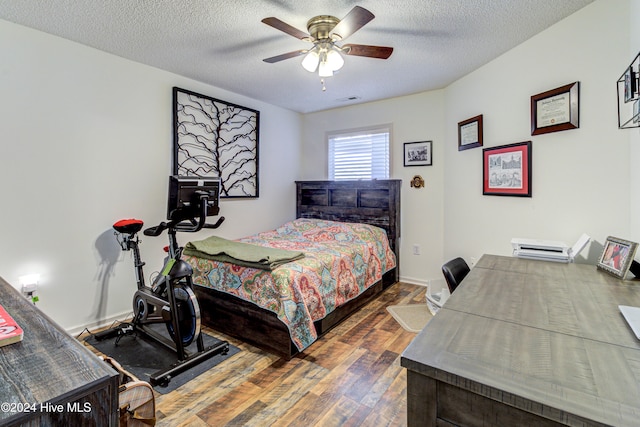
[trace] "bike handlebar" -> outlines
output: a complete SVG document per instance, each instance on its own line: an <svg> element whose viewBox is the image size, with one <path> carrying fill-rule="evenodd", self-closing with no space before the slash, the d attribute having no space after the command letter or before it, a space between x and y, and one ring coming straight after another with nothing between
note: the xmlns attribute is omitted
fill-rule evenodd
<svg viewBox="0 0 640 427"><path fill-rule="evenodd" d="M191 225L181 224L187 220L178 221L162 222L156 226L150 227L143 231L144 235L156 237L161 235L166 230L171 228L177 231L186 232L197 232L204 228L217 229L225 219L225 217L221 216L216 223L212 224L206 223L200 224L200 222L192 222Z"/></svg>
<svg viewBox="0 0 640 427"><path fill-rule="evenodd" d="M225 217L223 216L221 216L216 223L212 224L209 224L205 223L203 227L204 228L210 228L215 229L219 227L225 219Z"/></svg>
<svg viewBox="0 0 640 427"><path fill-rule="evenodd" d="M206 224L208 197L204 194L201 198L201 207L197 221L193 214L193 210L184 210L180 212L173 211L177 214L175 215L171 214L170 217L177 217L167 223L163 221L159 225L145 229L143 233L148 236L156 237L162 234L165 230L170 229L183 232L195 232L199 231L203 228L210 228L214 229L219 227L225 219L222 215L215 224ZM184 223L189 221L189 224Z"/></svg>

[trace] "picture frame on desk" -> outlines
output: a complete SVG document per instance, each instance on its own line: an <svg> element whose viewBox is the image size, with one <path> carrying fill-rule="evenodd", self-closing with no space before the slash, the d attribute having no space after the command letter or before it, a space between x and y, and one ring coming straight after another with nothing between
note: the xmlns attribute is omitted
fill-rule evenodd
<svg viewBox="0 0 640 427"><path fill-rule="evenodd" d="M624 279L631 266L638 247L638 243L611 236L608 236L603 246L603 251L597 263L597 268L615 276L619 278Z"/></svg>

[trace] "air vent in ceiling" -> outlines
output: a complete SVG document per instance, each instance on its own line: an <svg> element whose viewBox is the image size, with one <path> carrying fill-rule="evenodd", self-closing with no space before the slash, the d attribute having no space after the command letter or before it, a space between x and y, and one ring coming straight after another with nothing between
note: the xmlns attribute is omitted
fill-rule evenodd
<svg viewBox="0 0 640 427"><path fill-rule="evenodd" d="M354 101L362 99L361 98L357 96L350 96L348 97L337 99L338 102L349 102Z"/></svg>

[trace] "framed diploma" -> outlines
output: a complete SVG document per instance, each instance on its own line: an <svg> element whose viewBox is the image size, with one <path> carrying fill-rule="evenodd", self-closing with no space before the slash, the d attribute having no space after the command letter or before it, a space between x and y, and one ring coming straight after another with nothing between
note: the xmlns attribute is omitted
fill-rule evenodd
<svg viewBox="0 0 640 427"><path fill-rule="evenodd" d="M479 115L458 123L458 151L479 147L483 145L483 115Z"/></svg>
<svg viewBox="0 0 640 427"><path fill-rule="evenodd" d="M531 145L531 141L517 143L488 148L483 149L483 195L531 197L532 166Z"/></svg>
<svg viewBox="0 0 640 427"><path fill-rule="evenodd" d="M579 128L579 82L575 82L570 84L535 95L531 97L531 135L536 135L572 129Z"/></svg>

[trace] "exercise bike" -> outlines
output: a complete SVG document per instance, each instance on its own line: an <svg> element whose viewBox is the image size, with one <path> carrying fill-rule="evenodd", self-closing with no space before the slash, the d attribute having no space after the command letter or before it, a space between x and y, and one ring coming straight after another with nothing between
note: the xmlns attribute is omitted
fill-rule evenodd
<svg viewBox="0 0 640 427"><path fill-rule="evenodd" d="M127 219L118 221L112 226L123 251L133 250L133 255L137 289L133 298L133 321L129 324L123 324L95 335L96 341L116 336L116 344L123 335L139 332L144 336L154 340L176 352L178 361L169 367L152 374L149 382L153 385L166 386L172 377L218 354L226 354L229 349L228 341L222 341L212 346L204 347L199 306L193 290L192 276L193 270L189 264L181 259L182 249L179 245L176 236L177 232L196 232L204 228L218 228L225 219L221 216L215 224L206 224L206 217L218 214L219 180L171 177L169 196L169 221L144 230L144 235L156 237L167 231L169 243L163 269L154 279L150 287L145 284L143 268L145 264L140 255L138 232L143 228L143 221L136 219ZM165 324L170 339L151 325ZM186 349L195 340L197 344L197 351L189 354Z"/></svg>

